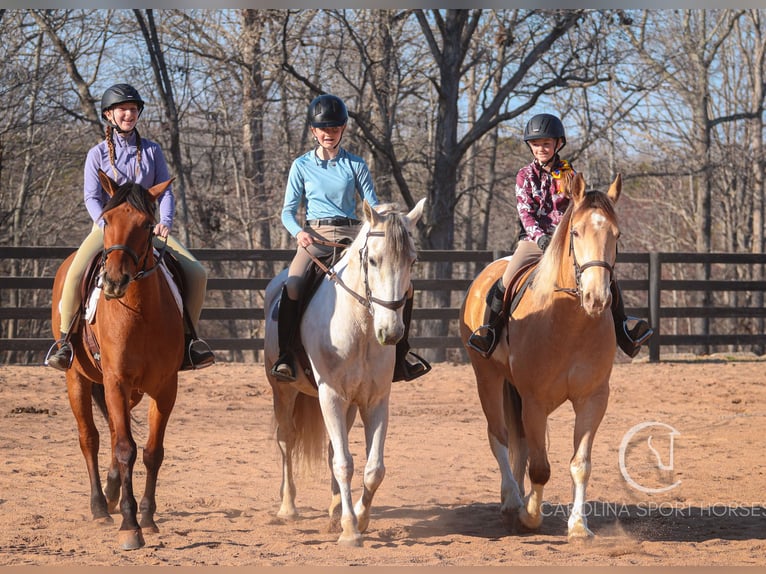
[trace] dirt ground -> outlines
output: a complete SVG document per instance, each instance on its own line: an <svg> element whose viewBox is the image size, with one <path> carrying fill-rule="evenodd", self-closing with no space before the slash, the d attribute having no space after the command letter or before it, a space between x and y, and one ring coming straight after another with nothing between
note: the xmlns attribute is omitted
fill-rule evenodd
<svg viewBox="0 0 766 574"><path fill-rule="evenodd" d="M464 567L525 565L638 566L737 566L766 564L766 362L744 358L709 357L704 360L681 357L658 364L618 362L613 370L610 404L595 441L588 505L589 525L597 537L588 545L566 543L567 506L571 503L570 459L573 415L568 403L550 417L549 435L552 475L545 492L545 519L539 532L511 533L499 516L499 473L488 444L472 372L467 365L436 364L432 372L414 382L394 384L386 453L386 476L375 498L370 525L361 548L338 547L337 533L328 529L329 470L299 476L297 505L302 517L289 523L276 518L279 502L280 460L271 425L271 395L262 364L218 364L203 371L181 374L180 393L167 433L166 455L158 486L158 535L147 535L147 546L132 552L119 551L116 539L118 523L101 527L90 520L87 477L62 374L44 367L0 366L0 566L44 565L75 566L449 566ZM355 499L364 462L362 429L357 425L350 433L356 466ZM146 400L137 410L135 433L140 445L145 438ZM143 466L136 463L136 494L143 494ZM108 461L106 426L102 423L102 468Z"/></svg>

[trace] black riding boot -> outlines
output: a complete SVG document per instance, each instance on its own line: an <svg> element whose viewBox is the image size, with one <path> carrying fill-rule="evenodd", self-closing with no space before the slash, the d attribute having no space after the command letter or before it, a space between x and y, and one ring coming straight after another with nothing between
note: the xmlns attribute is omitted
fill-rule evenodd
<svg viewBox="0 0 766 574"><path fill-rule="evenodd" d="M73 358L73 350L69 340L71 334L62 332L60 338L57 342L59 346L55 353L47 357L45 364L61 371L66 371L71 365Z"/></svg>
<svg viewBox="0 0 766 574"><path fill-rule="evenodd" d="M299 301L290 299L285 288L283 288L278 310L278 334L279 356L271 370L271 374L278 380L284 382L291 382L296 380L296 370L293 346L299 323Z"/></svg>
<svg viewBox="0 0 766 574"><path fill-rule="evenodd" d="M499 278L492 286L486 298L487 306L487 310L485 313L485 324L481 326L472 333L468 341L469 346L487 358L496 345L496 339L500 329L499 320L502 313L505 290L502 284L502 278Z"/></svg>
<svg viewBox="0 0 766 574"><path fill-rule="evenodd" d="M395 365L392 382L403 381L410 381L423 375L431 370L431 366L425 359L410 351L410 346L408 341L413 305L413 297L408 297L405 302L403 311L404 333L401 339L396 345L396 354ZM412 357L412 361L408 360L408 356Z"/></svg>
<svg viewBox="0 0 766 574"><path fill-rule="evenodd" d="M626 315L620 289L616 281L612 281L611 287L612 297L612 310L615 328L617 343L626 355L633 358L639 353L641 346L652 336L653 331L648 322L640 318L630 317Z"/></svg>

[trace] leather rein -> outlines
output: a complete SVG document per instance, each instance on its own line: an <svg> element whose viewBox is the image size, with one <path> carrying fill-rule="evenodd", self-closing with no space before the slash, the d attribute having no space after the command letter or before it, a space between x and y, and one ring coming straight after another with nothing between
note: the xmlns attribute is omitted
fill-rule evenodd
<svg viewBox="0 0 766 574"><path fill-rule="evenodd" d="M385 237L385 232L368 231L365 238L365 243L359 253L360 261L363 271L365 290L364 297L345 284L334 269L334 267L328 267L324 263L305 248L309 256L312 260L331 280L344 289L366 308L371 316L375 313L372 305L376 304L391 310L396 310L404 305L407 297L407 293L399 299L394 301L383 300L373 296L369 283L368 272L368 251L367 242L370 237ZM314 242L327 246L334 247L347 248L348 244L333 242L317 238L314 238Z"/></svg>

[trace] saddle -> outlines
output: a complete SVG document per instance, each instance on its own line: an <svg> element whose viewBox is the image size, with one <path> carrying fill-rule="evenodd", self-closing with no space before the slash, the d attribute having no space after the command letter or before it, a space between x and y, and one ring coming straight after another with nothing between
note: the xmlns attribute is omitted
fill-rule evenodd
<svg viewBox="0 0 766 574"><path fill-rule="evenodd" d="M300 327L302 317L312 298L327 275L327 271L345 254L345 249L335 249L327 256L318 258L319 263L315 262L310 265L305 277L306 287L303 291L300 301L295 336L292 350L296 361L296 368L304 373L313 387L318 388L308 355L302 342ZM276 324L278 320L278 305L273 305L272 318Z"/></svg>
<svg viewBox="0 0 766 574"><path fill-rule="evenodd" d="M524 294L534 278L536 274L539 262L537 261L526 265L520 268L512 278L504 293L502 310L498 315L495 321L491 326L495 331L495 335L493 343L489 349L486 356L490 356L494 351L500 340L500 336L515 309L517 308ZM489 301L485 313L489 314Z"/></svg>
<svg viewBox="0 0 766 574"><path fill-rule="evenodd" d="M100 274L102 253L98 253L91 260L86 268L79 286L80 292L80 306L78 310L77 324L80 328L83 344L93 358L97 368L101 371L100 356L100 346L90 321L86 319L86 313L87 303L91 295L97 287L97 282ZM169 251L165 251L162 260L169 272L182 298L186 289L185 280L181 266ZM194 332L187 310L184 305L183 314L185 328Z"/></svg>

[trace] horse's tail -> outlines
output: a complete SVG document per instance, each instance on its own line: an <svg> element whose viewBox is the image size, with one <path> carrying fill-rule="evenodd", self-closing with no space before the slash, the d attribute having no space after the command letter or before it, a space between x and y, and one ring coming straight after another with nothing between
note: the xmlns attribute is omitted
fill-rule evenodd
<svg viewBox="0 0 766 574"><path fill-rule="evenodd" d="M105 397L105 390L103 384L91 383L91 393L93 400L104 417L104 419L108 421L108 412Z"/></svg>
<svg viewBox="0 0 766 574"><path fill-rule="evenodd" d="M305 470L313 471L318 469L320 462L325 469L327 443L325 426L318 398L300 392L296 398L293 411L294 437L293 455Z"/></svg>

